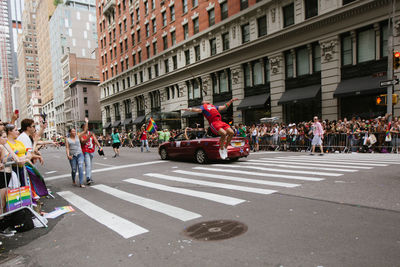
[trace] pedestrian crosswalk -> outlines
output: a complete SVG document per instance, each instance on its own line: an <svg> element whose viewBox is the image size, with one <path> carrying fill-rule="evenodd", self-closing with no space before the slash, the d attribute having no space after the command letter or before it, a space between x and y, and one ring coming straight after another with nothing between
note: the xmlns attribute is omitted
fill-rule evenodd
<svg viewBox="0 0 400 267"><path fill-rule="evenodd" d="M206 166L197 165L182 169L175 167L171 169L164 168L162 173L154 171L133 177L125 177L121 179L126 185L130 185L135 188L157 190L161 191L176 198L182 196L200 199L212 205L219 204L230 206L240 205L250 199L252 194L257 195L264 198L281 190L301 190L301 186L306 183L321 182L339 177L343 180L359 172L367 172L374 168L380 168L400 164L400 156L394 155L376 155L376 157L359 154L331 154L322 156L296 155L291 154L284 156L280 154L267 157L263 154L258 157L250 157L249 159L227 164L213 164ZM150 231L116 214L118 210L109 211L70 191L63 191L57 193L86 215L125 238L130 238ZM104 184L98 184L91 187L87 190L96 190L114 197L116 201L125 201L137 206L156 212L156 216L165 216L185 222L208 216L197 211L197 207L186 209L135 194L127 189L117 189ZM183 188L191 183L193 189ZM213 188L213 193L206 191ZM241 198L236 197L239 191ZM219 190L215 194L215 189ZM230 195L235 193L235 197Z"/></svg>

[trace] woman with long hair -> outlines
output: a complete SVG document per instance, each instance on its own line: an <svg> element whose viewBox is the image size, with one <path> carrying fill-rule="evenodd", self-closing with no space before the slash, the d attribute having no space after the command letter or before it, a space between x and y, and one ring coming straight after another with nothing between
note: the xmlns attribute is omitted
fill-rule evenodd
<svg viewBox="0 0 400 267"><path fill-rule="evenodd" d="M146 147L146 151L149 152L151 151L149 151L148 140L147 134L144 124L141 128L140 136L141 146L141 152L145 151L144 150L144 147Z"/></svg>
<svg viewBox="0 0 400 267"><path fill-rule="evenodd" d="M80 137L87 132L88 126L88 120L89 119L85 118L85 124L84 129L82 133L77 133L75 128L71 128L69 131L69 136L66 141L66 154L71 166L71 176L73 185L76 185L75 179L77 168L79 175L79 185L81 188L85 188L84 181L84 176L83 172L84 168L84 156L81 148Z"/></svg>
<svg viewBox="0 0 400 267"><path fill-rule="evenodd" d="M116 127L111 135L112 141L112 145L115 155L112 157L114 158L118 156L119 156L120 150L121 141L121 137L117 128Z"/></svg>

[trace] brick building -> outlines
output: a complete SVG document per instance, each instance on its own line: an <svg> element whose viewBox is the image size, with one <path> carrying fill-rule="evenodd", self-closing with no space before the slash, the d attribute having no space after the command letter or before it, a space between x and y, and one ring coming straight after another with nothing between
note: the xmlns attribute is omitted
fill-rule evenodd
<svg viewBox="0 0 400 267"><path fill-rule="evenodd" d="M249 123L257 122L262 117L276 116L285 121L309 120L313 115L320 115L324 119L337 119L345 116L360 115L366 117L384 114L385 110L375 105L374 97L386 89L379 87L379 81L386 79L388 31L387 24L391 0L336 0L285 0L281 1L263 0L97 0L97 13L99 46L101 103L103 126L128 128L143 123L150 115L164 127L182 127L196 123L207 124L200 115L181 111L184 107L199 106L202 100L209 100L215 104L224 103L233 97L241 99L222 115L225 120ZM395 106L395 115L399 115L400 108ZM400 41L395 36L394 41L396 47Z"/></svg>

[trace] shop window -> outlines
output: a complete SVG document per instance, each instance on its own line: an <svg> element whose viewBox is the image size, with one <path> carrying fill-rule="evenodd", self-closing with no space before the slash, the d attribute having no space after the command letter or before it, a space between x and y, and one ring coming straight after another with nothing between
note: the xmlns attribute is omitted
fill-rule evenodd
<svg viewBox="0 0 400 267"><path fill-rule="evenodd" d="M293 78L294 73L293 72L293 56L290 52L286 52L285 55L285 62L286 78Z"/></svg>
<svg viewBox="0 0 400 267"><path fill-rule="evenodd" d="M253 63L253 73L252 71L253 77L253 82L254 86L263 84L263 70L262 63L259 61L257 61Z"/></svg>
<svg viewBox="0 0 400 267"><path fill-rule="evenodd" d="M357 62L359 63L368 61L373 60L375 60L375 42L376 38L374 29L369 29L357 33Z"/></svg>
<svg viewBox="0 0 400 267"><path fill-rule="evenodd" d="M249 64L245 63L246 64L243 64L244 82L244 86L245 88L247 87L251 87L251 75L250 68Z"/></svg>
<svg viewBox="0 0 400 267"><path fill-rule="evenodd" d="M341 45L342 49L341 48L342 64L343 66L350 65L353 63L353 57L352 40L350 35L346 35L345 37L344 35L341 41Z"/></svg>
<svg viewBox="0 0 400 267"><path fill-rule="evenodd" d="M319 44L315 44L313 47L313 73L322 71L321 70L321 48Z"/></svg>
<svg viewBox="0 0 400 267"><path fill-rule="evenodd" d="M297 72L297 76L307 75L310 74L310 70L309 53L307 47L305 47L298 49L296 52L296 60Z"/></svg>

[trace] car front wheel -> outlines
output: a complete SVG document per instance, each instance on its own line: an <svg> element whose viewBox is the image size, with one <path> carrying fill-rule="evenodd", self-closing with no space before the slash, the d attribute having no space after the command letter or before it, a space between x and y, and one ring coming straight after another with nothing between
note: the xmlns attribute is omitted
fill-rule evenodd
<svg viewBox="0 0 400 267"><path fill-rule="evenodd" d="M167 160L168 158L168 154L165 148L161 148L160 151L160 156L162 160Z"/></svg>
<svg viewBox="0 0 400 267"><path fill-rule="evenodd" d="M197 163L201 164L205 164L207 161L207 156L204 150L200 149L196 151L195 155L195 159Z"/></svg>

